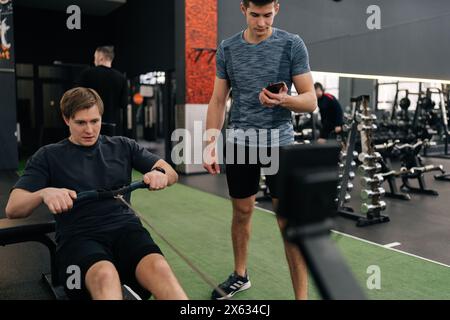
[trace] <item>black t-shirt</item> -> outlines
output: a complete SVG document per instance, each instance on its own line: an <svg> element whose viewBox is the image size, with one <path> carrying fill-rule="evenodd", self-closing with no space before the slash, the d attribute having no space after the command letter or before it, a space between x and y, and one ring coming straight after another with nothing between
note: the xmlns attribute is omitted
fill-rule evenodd
<svg viewBox="0 0 450 320"><path fill-rule="evenodd" d="M342 126L343 122L343 113L342 108L340 104L336 98L330 94L324 93L322 97L318 99L318 104L321 117L322 128L321 133L321 138L327 138L329 133L334 131L335 127Z"/></svg>
<svg viewBox="0 0 450 320"><path fill-rule="evenodd" d="M128 91L126 78L119 72L115 69L103 66L98 66L96 67L88 68L81 73L80 78L76 81L76 85L89 88L95 89L102 99L104 104L104 113L102 119L103 122L114 123L119 124L120 116L120 110L126 108L128 101Z"/></svg>
<svg viewBox="0 0 450 320"><path fill-rule="evenodd" d="M133 140L123 137L109 137L100 135L96 145L89 147L85 147L73 144L67 139L55 144L48 145L41 148L31 157L27 163L24 174L20 178L13 188L18 188L33 192L49 187L60 188L65 188L79 192L102 189L107 190L115 189L130 183L133 168L144 174L150 171L159 158L140 146ZM56 240L59 248L73 236L116 229L130 223L135 224L140 224L139 219L122 203L115 199L75 202L71 211L55 215L56 225ZM129 201L131 196L127 194L125 198Z"/></svg>

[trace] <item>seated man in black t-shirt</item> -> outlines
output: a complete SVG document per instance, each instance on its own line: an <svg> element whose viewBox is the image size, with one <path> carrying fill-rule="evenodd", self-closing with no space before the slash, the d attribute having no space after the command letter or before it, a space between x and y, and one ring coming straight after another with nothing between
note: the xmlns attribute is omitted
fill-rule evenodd
<svg viewBox="0 0 450 320"><path fill-rule="evenodd" d="M7 218L24 218L30 216L35 208L44 203L54 215L56 222L57 264L60 280L64 287L69 298L78 299L88 298L99 299L122 299L121 280L137 292L144 295L150 292L158 299L186 299L187 297L160 250L134 213L116 199L76 201L78 192L101 189L114 189L130 183L133 168L144 174L143 181L153 190L160 190L175 183L178 178L177 173L167 163L140 146L134 141L124 137L108 137L100 135L103 103L99 96L94 90L80 87L67 91L61 99L61 109L64 120L70 130L70 137L58 143L41 147L28 161L25 171L12 190L6 209ZM78 282L73 276L77 269L79 274ZM129 193L125 198L130 201Z"/></svg>
<svg viewBox="0 0 450 320"><path fill-rule="evenodd" d="M321 117L321 121L322 127L320 131L320 136L318 142L324 142L328 139L334 138L342 132L343 118L343 111L341 106L338 100L332 95L328 93L325 93L323 86L321 83L316 82L314 85L316 93L318 104L319 109Z"/></svg>

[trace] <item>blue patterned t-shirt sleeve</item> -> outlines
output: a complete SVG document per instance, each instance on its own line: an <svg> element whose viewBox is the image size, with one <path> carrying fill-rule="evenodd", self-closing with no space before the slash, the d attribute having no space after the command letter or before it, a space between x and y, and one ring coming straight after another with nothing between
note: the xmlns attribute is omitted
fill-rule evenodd
<svg viewBox="0 0 450 320"><path fill-rule="evenodd" d="M228 79L228 76L226 71L225 54L224 55L223 40L222 42L217 49L216 58L216 76L221 79Z"/></svg>
<svg viewBox="0 0 450 320"><path fill-rule="evenodd" d="M293 39L291 55L292 53L292 66L291 70L293 76L304 74L310 72L309 55L305 44L303 40L297 35Z"/></svg>

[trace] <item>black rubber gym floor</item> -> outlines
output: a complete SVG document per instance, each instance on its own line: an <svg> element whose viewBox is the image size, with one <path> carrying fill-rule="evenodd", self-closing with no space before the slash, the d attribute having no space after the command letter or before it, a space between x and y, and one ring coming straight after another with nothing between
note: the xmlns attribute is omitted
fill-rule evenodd
<svg viewBox="0 0 450 320"><path fill-rule="evenodd" d="M386 213L390 216L391 222L365 227L357 227L354 221L341 217L337 218L334 230L383 245L388 245L396 243L401 243L393 248L450 266L450 250L448 250L450 242L450 182L440 181L435 181L432 173L426 173L426 186L439 192L439 196L419 195L411 194L412 199L407 201L385 198L387 205ZM226 182L226 178L224 174L215 177L204 174L180 176L180 182L185 184L220 196L229 198ZM357 175L353 183L355 187L351 194L353 198L348 205L357 211L361 204L359 196L360 191L359 178ZM450 159L424 158L426 164L443 164L446 171L450 174ZM259 200L257 206L272 211L271 200ZM399 188L400 180L396 179ZM415 181L410 184L416 186ZM388 189L387 184L383 188Z"/></svg>

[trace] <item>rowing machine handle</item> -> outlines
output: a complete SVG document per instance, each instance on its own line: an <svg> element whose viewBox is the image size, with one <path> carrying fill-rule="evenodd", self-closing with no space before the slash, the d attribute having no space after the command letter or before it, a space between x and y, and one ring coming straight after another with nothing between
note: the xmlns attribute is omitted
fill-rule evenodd
<svg viewBox="0 0 450 320"><path fill-rule="evenodd" d="M130 184L130 192L135 190L138 189L147 189L150 187L143 181L135 181Z"/></svg>
<svg viewBox="0 0 450 320"><path fill-rule="evenodd" d="M100 191L94 190L82 192L78 193L76 201L93 200L95 200L107 198L112 198L116 195L129 193L138 189L147 189L148 187L149 186L142 181L136 181L134 182L133 182L129 185L114 191Z"/></svg>
<svg viewBox="0 0 450 320"><path fill-rule="evenodd" d="M99 198L99 192L95 190L90 190L92 191L87 191L78 193L77 196L76 201L79 202L77 201L91 200L95 200Z"/></svg>

